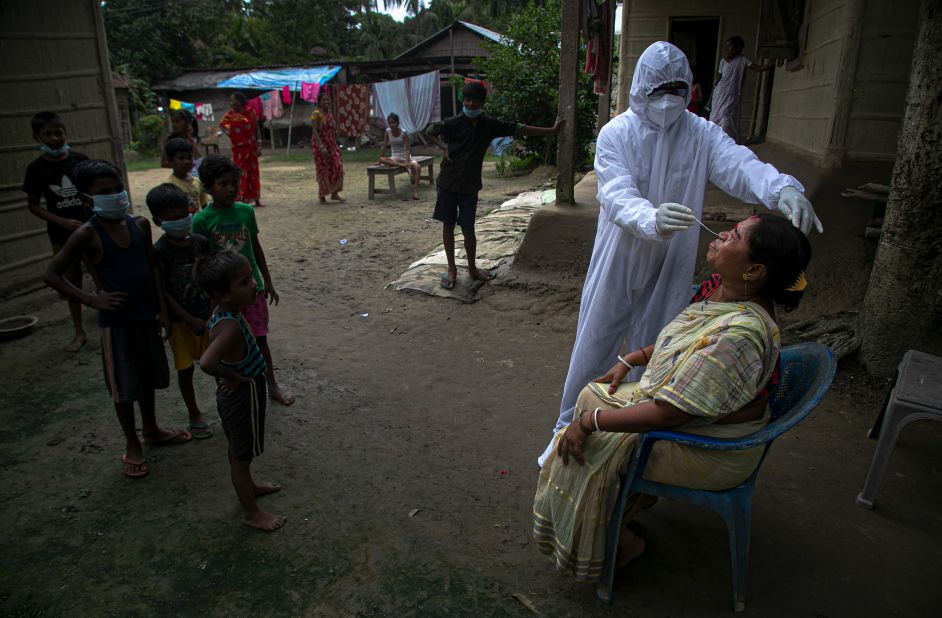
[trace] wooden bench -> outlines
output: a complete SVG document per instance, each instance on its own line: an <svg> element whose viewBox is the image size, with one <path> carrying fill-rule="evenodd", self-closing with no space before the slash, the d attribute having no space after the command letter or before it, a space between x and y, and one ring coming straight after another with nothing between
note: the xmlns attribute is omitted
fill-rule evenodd
<svg viewBox="0 0 942 618"><path fill-rule="evenodd" d="M368 167L368 199L373 201L375 193L383 193L387 192L396 193L395 176L402 173L407 173L406 169L401 167L382 164L376 164ZM434 185L434 156L415 156L414 159L420 166L420 175L421 173L421 168L428 168L428 173L419 177L428 180L429 185ZM389 185L389 189L380 189L375 187L375 178L377 174L383 174L387 176Z"/></svg>

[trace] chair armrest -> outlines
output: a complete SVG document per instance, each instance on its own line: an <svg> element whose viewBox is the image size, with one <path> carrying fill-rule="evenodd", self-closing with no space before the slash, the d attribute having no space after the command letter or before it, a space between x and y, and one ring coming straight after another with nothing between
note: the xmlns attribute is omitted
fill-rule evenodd
<svg viewBox="0 0 942 618"><path fill-rule="evenodd" d="M652 431L645 434L649 440L662 440L692 447L721 451L737 451L764 445L775 437L764 429L744 437L733 439L724 439L672 431Z"/></svg>

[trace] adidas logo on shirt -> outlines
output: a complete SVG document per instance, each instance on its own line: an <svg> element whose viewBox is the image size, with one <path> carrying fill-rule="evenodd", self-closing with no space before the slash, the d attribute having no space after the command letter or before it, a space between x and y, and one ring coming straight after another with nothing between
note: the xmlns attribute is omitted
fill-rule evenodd
<svg viewBox="0 0 942 618"><path fill-rule="evenodd" d="M61 198L65 198L75 196L79 193L68 176L63 175L61 181L61 186L54 185L50 185L50 189Z"/></svg>
<svg viewBox="0 0 942 618"><path fill-rule="evenodd" d="M78 190L74 186L68 175L63 175L60 181L61 185L56 185L52 184L48 186L59 198L54 206L58 209L63 209L82 205L81 201L78 197Z"/></svg>

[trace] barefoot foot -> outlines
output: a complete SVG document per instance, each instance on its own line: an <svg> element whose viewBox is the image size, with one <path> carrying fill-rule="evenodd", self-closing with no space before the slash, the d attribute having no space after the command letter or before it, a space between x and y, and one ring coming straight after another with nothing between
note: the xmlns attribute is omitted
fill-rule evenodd
<svg viewBox="0 0 942 618"><path fill-rule="evenodd" d="M287 520L287 517L260 511L252 515L245 514L241 522L247 526L259 529L265 531L274 531L279 529L284 526Z"/></svg>
<svg viewBox="0 0 942 618"><path fill-rule="evenodd" d="M282 488L280 484L276 483L256 483L254 486L254 492L256 497L261 497L279 492Z"/></svg>
<svg viewBox="0 0 942 618"><path fill-rule="evenodd" d="M343 202L347 201L338 194L340 193L335 192L330 196L331 200L333 200L339 202Z"/></svg>
<svg viewBox="0 0 942 618"><path fill-rule="evenodd" d="M269 385L269 397L286 407L292 405L295 401L294 395L282 389L279 385Z"/></svg>
<svg viewBox="0 0 942 618"><path fill-rule="evenodd" d="M84 346L87 341L87 335L83 332L81 333L77 333L72 341L64 348L66 352L73 353L77 352Z"/></svg>

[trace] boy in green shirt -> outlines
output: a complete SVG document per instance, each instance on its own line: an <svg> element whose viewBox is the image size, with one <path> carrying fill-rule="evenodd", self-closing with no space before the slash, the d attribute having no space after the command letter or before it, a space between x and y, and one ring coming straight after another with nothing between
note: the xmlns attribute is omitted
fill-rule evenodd
<svg viewBox="0 0 942 618"><path fill-rule="evenodd" d="M257 288L257 296L254 304L245 308L242 313L250 327L267 364L266 379L270 397L285 406L291 406L295 400L294 396L281 388L276 382L270 350L267 340L269 320L268 303L278 304L279 298L272 281L262 247L258 238L258 229L253 206L235 201L238 192L241 170L228 157L212 156L204 159L200 167L200 177L205 189L212 198L212 202L193 217L192 233L203 235L218 249L239 253L249 261Z"/></svg>

